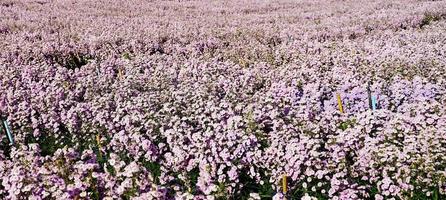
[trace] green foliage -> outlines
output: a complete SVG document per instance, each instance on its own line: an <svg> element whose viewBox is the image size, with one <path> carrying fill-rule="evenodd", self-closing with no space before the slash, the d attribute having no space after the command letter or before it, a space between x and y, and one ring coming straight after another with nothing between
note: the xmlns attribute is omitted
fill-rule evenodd
<svg viewBox="0 0 446 200"><path fill-rule="evenodd" d="M97 200L102 199L100 198L101 196L99 192L98 185L98 181L97 179L92 177L92 173L91 170L89 176L91 183L90 187L87 188L87 193L90 193L90 199Z"/></svg>
<svg viewBox="0 0 446 200"><path fill-rule="evenodd" d="M265 170L261 170L261 175L262 179L265 183L263 185L258 182L248 175L248 171L246 170L242 170L239 175L239 185L243 185L243 187L242 187L237 190L236 191L235 195L236 195L234 199L246 200L249 199L249 194L252 193L258 193L262 199L271 199L273 196L275 192L273 188L272 189L272 185L266 175L262 173Z"/></svg>
<svg viewBox="0 0 446 200"><path fill-rule="evenodd" d="M442 16L441 15L427 12L428 13L425 13L423 18L420 24L420 28L424 28L425 26L429 25L433 22L438 21L442 19Z"/></svg>
<svg viewBox="0 0 446 200"><path fill-rule="evenodd" d="M126 190L122 196L122 199L129 200L136 196L138 192L135 178L133 178L132 181L132 188Z"/></svg>
<svg viewBox="0 0 446 200"><path fill-rule="evenodd" d="M101 169L103 169L105 164L107 161L107 159L100 150L98 146L94 146L93 151L95 152L97 159L97 161Z"/></svg>
<svg viewBox="0 0 446 200"><path fill-rule="evenodd" d="M69 69L74 69L79 68L88 63L88 58L86 56L82 55L80 55L70 54L70 55L67 60L64 66L65 67Z"/></svg>
<svg viewBox="0 0 446 200"><path fill-rule="evenodd" d="M46 60L52 63L56 63L63 67L64 67L71 70L78 69L87 64L92 57L91 55L80 53L74 53L72 52L66 55L62 53L58 52L54 52L56 53L46 54L43 56L47 59Z"/></svg>
<svg viewBox="0 0 446 200"><path fill-rule="evenodd" d="M161 175L161 165L159 163L155 162L150 162L143 159L141 162L142 164L152 175L156 184L159 184L159 178Z"/></svg>
<svg viewBox="0 0 446 200"><path fill-rule="evenodd" d="M345 121L340 123L338 128L344 131L348 128L351 127L353 127L356 123L356 119L349 119Z"/></svg>
<svg viewBox="0 0 446 200"><path fill-rule="evenodd" d="M72 144L72 142L71 138L68 134L62 133L58 135L60 136L56 138L54 134L49 132L45 130L43 130L40 135L38 139L34 137L31 134L27 135L26 139L25 139L27 144L32 143L37 143L39 146L41 150L41 156L48 156L46 155L52 156L57 150L66 146L67 145Z"/></svg>
<svg viewBox="0 0 446 200"><path fill-rule="evenodd" d="M199 169L200 168L196 167L195 168L188 172L187 173L187 179L189 182L188 184L190 188L192 194L196 193L197 190L196 185L198 181L199 173Z"/></svg>
<svg viewBox="0 0 446 200"><path fill-rule="evenodd" d="M249 113L245 116L246 126L246 132L249 134L254 134L254 135L257 139L260 145L260 149L264 149L268 147L269 147L269 145L268 138L266 133L260 129L256 121L254 120L252 112L247 112Z"/></svg>
<svg viewBox="0 0 446 200"><path fill-rule="evenodd" d="M124 52L122 55L122 56L124 59L131 60L131 54L128 52Z"/></svg>
<svg viewBox="0 0 446 200"><path fill-rule="evenodd" d="M7 157L10 157L11 150L11 146L8 144L10 144L8 139L6 138L8 137L3 137L0 141L0 149L3 150L3 154ZM0 130L0 137L6 135L4 134L3 134Z"/></svg>

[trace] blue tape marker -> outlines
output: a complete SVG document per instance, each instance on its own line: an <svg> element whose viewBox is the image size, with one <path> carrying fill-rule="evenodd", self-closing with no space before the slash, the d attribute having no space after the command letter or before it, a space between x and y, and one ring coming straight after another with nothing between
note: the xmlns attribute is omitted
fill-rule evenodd
<svg viewBox="0 0 446 200"><path fill-rule="evenodd" d="M10 130L8 122L5 120L4 122L3 120L4 127L5 127L8 138L11 144L14 145L14 141L12 135L11 130Z"/></svg>
<svg viewBox="0 0 446 200"><path fill-rule="evenodd" d="M376 109L377 102L376 97L376 96L372 96L372 108L374 112Z"/></svg>

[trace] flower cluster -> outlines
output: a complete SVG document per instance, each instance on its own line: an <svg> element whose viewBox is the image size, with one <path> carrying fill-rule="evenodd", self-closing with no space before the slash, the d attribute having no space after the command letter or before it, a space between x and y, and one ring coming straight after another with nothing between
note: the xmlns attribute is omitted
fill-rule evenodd
<svg viewBox="0 0 446 200"><path fill-rule="evenodd" d="M0 116L9 122L15 144L10 145L3 127L0 133L0 199L333 199L446 199L446 67L446 4L442 1L399 0L355 1L174 1L22 0L7 0L0 3ZM341 95L342 113L339 109L337 94ZM370 97L376 98L372 109Z"/></svg>

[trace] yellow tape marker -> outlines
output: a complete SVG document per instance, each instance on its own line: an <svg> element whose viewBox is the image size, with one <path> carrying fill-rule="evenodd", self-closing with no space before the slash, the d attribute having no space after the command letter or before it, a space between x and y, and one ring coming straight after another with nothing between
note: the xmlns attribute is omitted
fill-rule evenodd
<svg viewBox="0 0 446 200"><path fill-rule="evenodd" d="M287 192L287 176L285 173L282 178L282 185L284 196Z"/></svg>
<svg viewBox="0 0 446 200"><path fill-rule="evenodd" d="M341 97L339 93L337 93L337 98L339 110L341 113L344 113L343 104L342 106L342 101Z"/></svg>

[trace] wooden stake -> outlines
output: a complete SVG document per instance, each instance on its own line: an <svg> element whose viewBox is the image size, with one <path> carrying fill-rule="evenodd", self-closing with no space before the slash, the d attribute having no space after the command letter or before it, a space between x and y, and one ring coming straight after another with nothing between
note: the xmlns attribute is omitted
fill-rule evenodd
<svg viewBox="0 0 446 200"><path fill-rule="evenodd" d="M337 93L337 99L339 110L341 113L344 113L343 104L342 106L342 101L341 97L339 93Z"/></svg>
<svg viewBox="0 0 446 200"><path fill-rule="evenodd" d="M100 137L98 133L96 136L96 141L98 146L101 148Z"/></svg>
<svg viewBox="0 0 446 200"><path fill-rule="evenodd" d="M123 73L122 69L118 69L118 78L121 80L123 76Z"/></svg>
<svg viewBox="0 0 446 200"><path fill-rule="evenodd" d="M98 152L100 157L102 157L101 148L102 150L101 142L99 134L96 135L96 140L98 147Z"/></svg>

